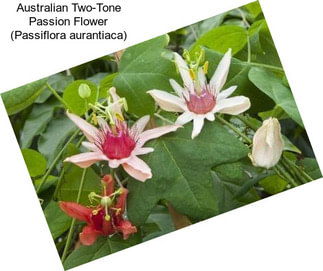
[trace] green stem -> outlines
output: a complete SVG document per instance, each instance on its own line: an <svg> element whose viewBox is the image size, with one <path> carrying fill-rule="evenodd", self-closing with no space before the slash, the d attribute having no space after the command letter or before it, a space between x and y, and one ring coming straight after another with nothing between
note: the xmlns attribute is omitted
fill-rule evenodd
<svg viewBox="0 0 323 271"><path fill-rule="evenodd" d="M296 169L296 168L291 165L291 164L287 162L287 161L283 156L281 162L285 169L286 169L294 175L295 179L297 179L301 184L305 184L307 182L303 177Z"/></svg>
<svg viewBox="0 0 323 271"><path fill-rule="evenodd" d="M73 218L69 231L66 243L61 260L63 262L65 261L70 245L72 238L76 220L77 219ZM81 196L85 181L86 174L87 172L87 168L83 169L81 180L78 192L76 203L79 203L80 201Z"/></svg>
<svg viewBox="0 0 323 271"><path fill-rule="evenodd" d="M245 116L241 115L236 115L235 117L242 121L244 123L250 128L255 131L259 128L260 127L258 127L246 118Z"/></svg>
<svg viewBox="0 0 323 271"><path fill-rule="evenodd" d="M61 96L47 83L47 86L48 88L52 93L65 107L67 109L71 111L70 107L69 106Z"/></svg>
<svg viewBox="0 0 323 271"><path fill-rule="evenodd" d="M247 40L248 54L247 62L250 63L251 63L251 51L250 38L248 33Z"/></svg>
<svg viewBox="0 0 323 271"><path fill-rule="evenodd" d="M173 124L175 123L170 120L164 117L157 113L155 113L154 116L155 116L162 120L171 124Z"/></svg>
<svg viewBox="0 0 323 271"><path fill-rule="evenodd" d="M286 163L295 170L296 173L297 171L297 175L300 175L301 180L302 178L303 183L305 183L313 181L313 179L305 172L295 164L287 158L288 157L283 156L283 161L285 161L285 163Z"/></svg>
<svg viewBox="0 0 323 271"><path fill-rule="evenodd" d="M284 72L284 69L283 68L271 65L264 64L260 63L250 62L249 64L252 66L261 67L273 70L280 72Z"/></svg>
<svg viewBox="0 0 323 271"><path fill-rule="evenodd" d="M250 26L250 25L247 20L245 16L240 8L237 8L237 9L241 16L243 21L247 28L251 27Z"/></svg>
<svg viewBox="0 0 323 271"><path fill-rule="evenodd" d="M275 168L278 169L279 173L280 171L281 173L284 177L293 187L297 187L298 185L295 181L290 175L280 164L276 164L276 167L275 165L274 169L276 172Z"/></svg>
<svg viewBox="0 0 323 271"><path fill-rule="evenodd" d="M57 195L62 183L64 174L65 174L65 169L64 166L59 176L59 178L53 195L53 199L55 200L57 199ZM79 140L75 146L77 147L75 148L79 148L81 144L85 137L84 134ZM67 167L67 171L71 168L72 164L71 164Z"/></svg>
<svg viewBox="0 0 323 271"><path fill-rule="evenodd" d="M228 127L233 131L239 135L241 137L247 142L250 144L252 143L252 140L249 138L237 128L235 126L228 122L224 119L218 115L217 118L219 121Z"/></svg>
<svg viewBox="0 0 323 271"><path fill-rule="evenodd" d="M79 130L78 130L76 131L75 131L69 140L68 140L59 153L58 153L53 161L45 174L42 178L38 187L36 191L38 195L43 185L49 176L51 172L60 158L63 154L69 144L75 139L79 132Z"/></svg>

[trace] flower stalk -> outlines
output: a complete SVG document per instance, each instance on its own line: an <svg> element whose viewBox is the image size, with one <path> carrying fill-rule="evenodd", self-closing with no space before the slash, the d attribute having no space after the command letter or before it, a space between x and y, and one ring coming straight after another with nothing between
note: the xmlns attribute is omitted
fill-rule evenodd
<svg viewBox="0 0 323 271"><path fill-rule="evenodd" d="M71 223L67 239L62 256L61 261L64 262L66 258L71 242L73 234L76 221L76 220L77 219L73 218ZM87 168L83 169L82 175L79 187L77 198L76 202L78 203L80 202L80 198L82 193L85 181L86 174L87 172Z"/></svg>

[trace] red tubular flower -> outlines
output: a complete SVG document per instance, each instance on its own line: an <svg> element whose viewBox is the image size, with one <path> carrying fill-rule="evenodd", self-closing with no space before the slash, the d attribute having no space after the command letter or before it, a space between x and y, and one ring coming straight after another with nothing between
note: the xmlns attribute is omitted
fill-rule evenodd
<svg viewBox="0 0 323 271"><path fill-rule="evenodd" d="M108 236L118 232L122 233L125 240L133 233L137 232L136 227L132 225L130 221L124 219L123 216L125 210L126 200L128 192L127 188L121 188L115 192L114 185L114 181L111 175L105 175L102 180L102 196L94 195L102 200L95 208L86 207L73 202L60 202L61 209L68 215L78 220L84 221L88 224L83 229L79 236L81 243L88 246L93 244L100 235L104 236Z"/></svg>

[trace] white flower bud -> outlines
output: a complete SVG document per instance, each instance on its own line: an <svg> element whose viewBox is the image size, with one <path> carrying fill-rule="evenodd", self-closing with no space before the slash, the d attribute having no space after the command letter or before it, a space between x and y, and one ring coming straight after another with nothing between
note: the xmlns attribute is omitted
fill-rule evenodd
<svg viewBox="0 0 323 271"><path fill-rule="evenodd" d="M262 126L257 130L253 138L253 145L252 152L249 156L254 166L261 167L269 169L276 165L281 157L284 146L284 142L282 138L280 125L279 121L275 118L269 118L263 122Z"/></svg>

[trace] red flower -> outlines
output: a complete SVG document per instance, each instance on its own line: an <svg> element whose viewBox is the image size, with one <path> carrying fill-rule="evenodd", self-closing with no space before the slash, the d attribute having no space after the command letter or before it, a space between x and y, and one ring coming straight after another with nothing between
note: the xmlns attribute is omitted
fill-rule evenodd
<svg viewBox="0 0 323 271"><path fill-rule="evenodd" d="M123 238L126 239L133 233L137 232L136 227L132 225L130 221L124 220L123 216L125 209L125 205L128 192L127 188L121 188L115 191L114 186L114 181L111 175L105 175L101 182L103 187L101 196L97 195L94 193L92 198L102 200L95 208L86 207L73 202L60 202L61 209L68 215L78 220L85 221L87 224L79 235L81 243L88 246L93 244L100 235L107 236L111 235L117 232L123 233Z"/></svg>

